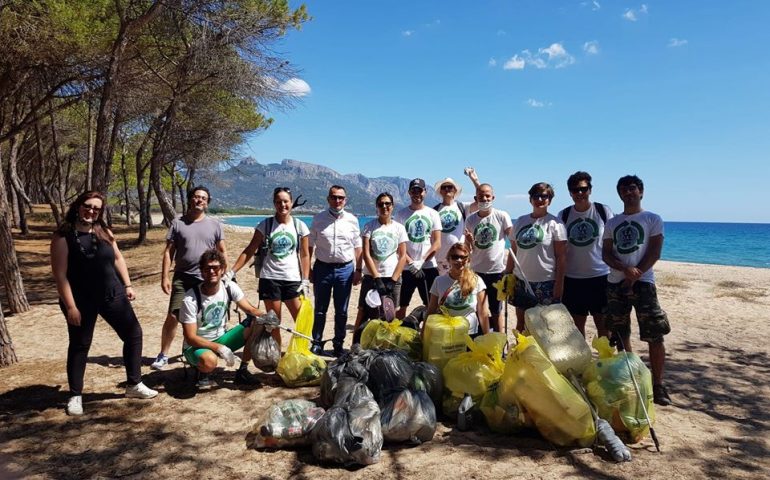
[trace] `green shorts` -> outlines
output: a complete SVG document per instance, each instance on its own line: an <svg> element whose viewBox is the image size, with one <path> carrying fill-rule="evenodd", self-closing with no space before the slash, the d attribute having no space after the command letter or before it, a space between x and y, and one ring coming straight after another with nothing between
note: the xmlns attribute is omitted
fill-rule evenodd
<svg viewBox="0 0 770 480"><path fill-rule="evenodd" d="M636 282L631 292L624 291L621 283L607 283L607 303L605 321L608 330L617 332L624 337L630 336L630 315L632 307L635 310L639 326L639 331L640 340L651 343L659 343L663 341L663 337L670 332L670 325L666 314L661 308L658 301L656 288L655 284L646 282Z"/></svg>
<svg viewBox="0 0 770 480"><path fill-rule="evenodd" d="M203 281L195 276L184 273L173 273L172 282L168 313L172 313L178 317L178 313L182 306L186 291L200 284Z"/></svg>
<svg viewBox="0 0 770 480"><path fill-rule="evenodd" d="M214 342L228 347L234 352L244 347L246 339L244 337L244 326L239 324L229 330L223 335L215 340ZM200 361L200 357L206 352L213 351L206 348L196 348L188 345L183 351L183 355L190 365L197 367Z"/></svg>

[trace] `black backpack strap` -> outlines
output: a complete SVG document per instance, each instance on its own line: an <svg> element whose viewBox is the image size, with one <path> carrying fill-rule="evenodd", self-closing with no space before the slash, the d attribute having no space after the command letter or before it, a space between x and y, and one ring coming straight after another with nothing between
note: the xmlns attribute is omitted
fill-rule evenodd
<svg viewBox="0 0 770 480"><path fill-rule="evenodd" d="M444 204L443 203L439 203L434 206L433 207L434 210L439 211L440 211L440 207Z"/></svg>
<svg viewBox="0 0 770 480"><path fill-rule="evenodd" d="M594 205L599 215L604 223L606 224L607 220L607 214L604 205L598 202L594 202Z"/></svg>
<svg viewBox="0 0 770 480"><path fill-rule="evenodd" d="M297 241L296 250L298 254L300 250L300 241L299 226L297 222L301 221L294 217L292 217L295 229Z"/></svg>
<svg viewBox="0 0 770 480"><path fill-rule="evenodd" d="M466 218L466 210L465 206L462 202L458 201L457 203L456 201L459 210L460 210L462 218L464 221Z"/></svg>
<svg viewBox="0 0 770 480"><path fill-rule="evenodd" d="M200 285L196 285L193 289L193 290L195 297L197 309L196 318L201 318L203 312L202 299L200 288Z"/></svg>
<svg viewBox="0 0 770 480"><path fill-rule="evenodd" d="M569 214L573 206L569 206L562 210L560 214L561 219L564 224L566 224L569 216Z"/></svg>

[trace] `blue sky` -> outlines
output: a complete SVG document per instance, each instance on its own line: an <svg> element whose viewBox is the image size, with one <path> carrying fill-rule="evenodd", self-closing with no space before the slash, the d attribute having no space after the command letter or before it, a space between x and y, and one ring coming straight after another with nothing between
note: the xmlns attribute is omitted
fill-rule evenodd
<svg viewBox="0 0 770 480"><path fill-rule="evenodd" d="M298 32L292 32L275 48L298 68L300 80L293 85L302 96L294 109L270 112L276 123L243 147L241 152L267 164L288 158L325 165L341 172L380 176L424 177L430 184L447 175L464 182L466 193L472 189L462 173L464 166L475 166L482 180L495 185L497 206L516 216L531 211L525 193L534 182L547 181L557 189L552 211L570 204L565 179L576 170L587 170L595 179L592 199L623 209L613 187L620 176L634 172L646 182L643 206L670 221L770 222L767 182L770 178L770 2L762 1L537 1L328 1L305 2L313 19Z"/></svg>

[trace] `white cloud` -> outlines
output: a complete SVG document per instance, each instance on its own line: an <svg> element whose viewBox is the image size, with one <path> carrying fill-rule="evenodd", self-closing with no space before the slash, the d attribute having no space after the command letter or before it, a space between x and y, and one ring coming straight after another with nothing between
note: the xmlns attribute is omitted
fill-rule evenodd
<svg viewBox="0 0 770 480"><path fill-rule="evenodd" d="M290 96L299 97L303 97L311 93L311 89L308 83L303 80L299 78L292 78L280 84L279 89L282 92Z"/></svg>
<svg viewBox="0 0 770 480"><path fill-rule="evenodd" d="M496 33L497 36L503 36L507 35L507 32L505 30L499 29Z"/></svg>
<svg viewBox="0 0 770 480"><path fill-rule="evenodd" d="M505 194L504 193L503 198L513 200L527 200L529 199L529 195L525 193L516 193L514 194Z"/></svg>
<svg viewBox="0 0 770 480"><path fill-rule="evenodd" d="M594 0L592 2L592 10L596 11L600 9L601 7L601 6L598 1Z"/></svg>
<svg viewBox="0 0 770 480"><path fill-rule="evenodd" d="M504 63L503 68L505 70L521 70L525 68L525 60L517 54L512 57Z"/></svg>
<svg viewBox="0 0 770 480"><path fill-rule="evenodd" d="M553 43L550 46L538 49L538 53L534 54L527 49L523 50L506 61L503 67L506 70L523 70L527 65L538 69L553 68L562 68L575 63L574 56L570 55L561 43Z"/></svg>
<svg viewBox="0 0 770 480"><path fill-rule="evenodd" d="M588 55L597 55L599 52L599 42L595 40L593 40L584 43L583 48L584 52Z"/></svg>
<svg viewBox="0 0 770 480"><path fill-rule="evenodd" d="M688 44L688 40L685 39L671 38L667 46L670 47L674 48L683 46Z"/></svg>
<svg viewBox="0 0 770 480"><path fill-rule="evenodd" d="M648 14L648 8L647 4L642 4L638 9L629 8L622 14L622 18L629 21L634 22L638 20L640 14Z"/></svg>
<svg viewBox="0 0 770 480"><path fill-rule="evenodd" d="M496 59L492 58L490 58L488 62L488 66L490 67L494 67L498 64L497 63Z"/></svg>
<svg viewBox="0 0 770 480"><path fill-rule="evenodd" d="M544 102L531 98L524 102L529 106L533 108L542 108L546 106Z"/></svg>
<svg viewBox="0 0 770 480"><path fill-rule="evenodd" d="M414 31L412 30L406 30L401 32L402 36L408 37L413 35L414 33Z"/></svg>

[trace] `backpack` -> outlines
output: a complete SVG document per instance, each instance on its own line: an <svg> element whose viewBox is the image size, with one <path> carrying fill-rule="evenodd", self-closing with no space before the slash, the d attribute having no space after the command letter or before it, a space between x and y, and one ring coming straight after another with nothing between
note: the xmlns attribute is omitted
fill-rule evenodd
<svg viewBox="0 0 770 480"><path fill-rule="evenodd" d="M202 296L200 289L200 284L193 287L193 291L195 296L197 308L197 312L196 317L199 322L203 313ZM225 329L227 329L226 325L230 318L230 305L232 301L232 293L230 289L230 283L222 281L221 283L224 287L227 293L226 316Z"/></svg>
<svg viewBox="0 0 770 480"><path fill-rule="evenodd" d="M465 206L462 202L456 201L458 202L455 202L457 206L460 211L462 218L464 221L466 218L466 211ZM444 204L442 204L444 202L436 204L433 208L434 210L439 211Z"/></svg>
<svg viewBox="0 0 770 480"><path fill-rule="evenodd" d="M267 233L263 235L263 241L255 254L253 262L251 266L253 266L255 270L255 275L258 280L260 277L262 267L266 258L269 253L269 239L270 233L272 233L274 217L270 216L267 220L266 231ZM298 219L292 217L293 223L295 228L297 240L296 250L298 254L300 248Z"/></svg>
<svg viewBox="0 0 770 480"><path fill-rule="evenodd" d="M606 224L607 218L606 209L605 211L604 205L598 202L593 202L594 205L602 221ZM574 206L570 206L561 211L560 217L563 223L566 224L571 210Z"/></svg>

